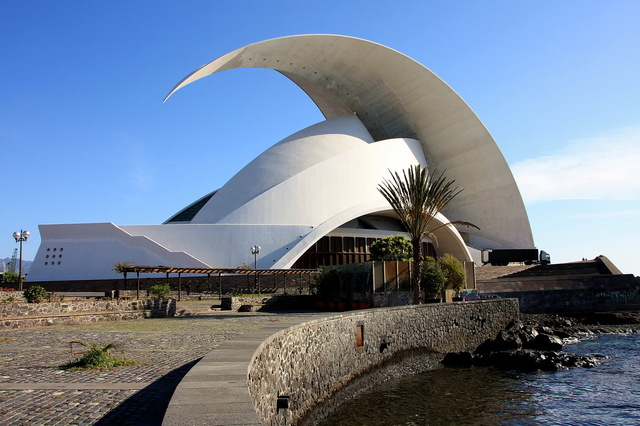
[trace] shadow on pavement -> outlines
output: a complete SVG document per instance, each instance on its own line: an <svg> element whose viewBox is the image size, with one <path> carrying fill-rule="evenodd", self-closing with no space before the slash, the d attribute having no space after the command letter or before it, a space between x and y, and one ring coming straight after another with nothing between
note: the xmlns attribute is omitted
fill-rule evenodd
<svg viewBox="0 0 640 426"><path fill-rule="evenodd" d="M186 374L201 358L193 361L173 370L150 384L125 400L95 423L95 425L135 425L154 426L161 425L165 413L171 398L177 386Z"/></svg>

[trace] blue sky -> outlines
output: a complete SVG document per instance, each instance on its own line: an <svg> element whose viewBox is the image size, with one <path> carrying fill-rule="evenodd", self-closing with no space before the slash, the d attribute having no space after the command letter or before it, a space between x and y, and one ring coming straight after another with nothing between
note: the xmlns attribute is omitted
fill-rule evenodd
<svg viewBox="0 0 640 426"><path fill-rule="evenodd" d="M225 183L238 170L267 147L298 130L323 119L314 105L295 85L274 71L253 69L235 70L212 76L184 88L163 104L162 99L177 82L201 65L246 44L280 36L311 33L341 34L363 38L397 49L431 69L461 95L488 128L512 168L527 207L537 247L550 252L553 262L568 262L605 254L624 272L640 275L637 245L640 214L640 40L640 2L634 1L369 1L101 1L5 1L0 3L0 175L4 188L0 210L0 258L10 256L16 244L10 234L22 228L34 234L24 247L24 259L33 259L39 243L38 224L110 221L120 225L161 223L184 206Z"/></svg>

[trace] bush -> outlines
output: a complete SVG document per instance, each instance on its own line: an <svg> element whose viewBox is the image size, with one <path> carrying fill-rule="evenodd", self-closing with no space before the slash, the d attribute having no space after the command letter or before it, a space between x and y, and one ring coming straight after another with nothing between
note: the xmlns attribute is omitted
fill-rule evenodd
<svg viewBox="0 0 640 426"><path fill-rule="evenodd" d="M427 260L423 264L422 270L421 285L428 298L440 298L446 282L446 278L438 262L432 257L427 257Z"/></svg>
<svg viewBox="0 0 640 426"><path fill-rule="evenodd" d="M111 368L128 365L133 365L135 362L131 360L119 359L116 358L109 352L115 348L115 344L111 343L105 346L88 344L78 341L74 341L69 344L79 344L86 347L88 351L78 359L70 362L61 366L62 369L84 368L85 369L98 369Z"/></svg>
<svg viewBox="0 0 640 426"><path fill-rule="evenodd" d="M37 286L32 286L27 289L23 292L24 296L28 303L39 303L43 301L48 298L49 294L43 287L35 285Z"/></svg>
<svg viewBox="0 0 640 426"><path fill-rule="evenodd" d="M336 299L341 298L344 291L348 275L346 271L339 269L331 269L324 272L317 278L317 294L326 298Z"/></svg>
<svg viewBox="0 0 640 426"><path fill-rule="evenodd" d="M7 272L3 272L5 273L0 274L0 282L7 283L18 283L19 281L18 273Z"/></svg>
<svg viewBox="0 0 640 426"><path fill-rule="evenodd" d="M373 261L410 261L412 258L413 244L403 235L395 235L386 237L380 239L371 244L370 249Z"/></svg>
<svg viewBox="0 0 640 426"><path fill-rule="evenodd" d="M159 298L163 299L167 297L170 293L171 291L169 284L165 283L163 284L156 284L150 287L149 289L149 293Z"/></svg>
<svg viewBox="0 0 640 426"><path fill-rule="evenodd" d="M466 280L465 279L465 274L464 267L461 261L448 253L438 260L439 265L446 278L446 285L454 290L458 293L464 288Z"/></svg>

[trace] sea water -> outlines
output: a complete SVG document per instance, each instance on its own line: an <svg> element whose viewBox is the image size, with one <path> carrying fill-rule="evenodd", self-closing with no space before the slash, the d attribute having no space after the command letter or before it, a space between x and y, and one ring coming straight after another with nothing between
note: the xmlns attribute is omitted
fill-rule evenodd
<svg viewBox="0 0 640 426"><path fill-rule="evenodd" d="M527 425L541 424L564 425L627 425L640 424L640 334L617 335L609 334L585 339L576 344L565 345L565 351L581 354L600 354L609 356L593 368L576 368L554 372L526 373L507 372L485 367L441 369L386 382L350 401L321 424L326 425Z"/></svg>

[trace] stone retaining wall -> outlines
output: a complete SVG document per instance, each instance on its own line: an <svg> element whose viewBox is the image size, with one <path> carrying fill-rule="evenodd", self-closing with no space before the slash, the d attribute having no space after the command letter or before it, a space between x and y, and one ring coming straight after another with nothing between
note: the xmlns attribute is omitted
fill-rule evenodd
<svg viewBox="0 0 640 426"><path fill-rule="evenodd" d="M500 279L483 282L478 282L477 287L480 299L518 298L520 302L520 310L524 313L564 313L633 310L640 308L640 278L628 275L610 275L534 278L529 277L518 279Z"/></svg>
<svg viewBox="0 0 640 426"><path fill-rule="evenodd" d="M320 401L326 401L351 382L366 373L417 354L438 354L440 360L447 352L471 351L486 339L494 337L519 315L518 301L513 299L408 306L358 311L308 323L277 333L262 343L254 355L249 367L248 383L257 413L263 424L296 424L303 420Z"/></svg>
<svg viewBox="0 0 640 426"><path fill-rule="evenodd" d="M79 315L64 315L37 317L11 318L0 318L0 330L5 329L27 328L44 326L61 325L82 324L109 321L115 321L139 319L144 318L145 311L124 311L122 312L98 313L90 313Z"/></svg>
<svg viewBox="0 0 640 426"><path fill-rule="evenodd" d="M144 310L148 304L144 300L122 301L104 301L86 300L84 301L56 302L50 303L45 302L41 303L26 303L0 304L0 318L7 317L44 316L83 313L110 312Z"/></svg>
<svg viewBox="0 0 640 426"><path fill-rule="evenodd" d="M0 302L8 302L6 301L11 300L14 302L19 303L26 302L26 299L24 297L24 292L22 291L0 291Z"/></svg>
<svg viewBox="0 0 640 426"><path fill-rule="evenodd" d="M115 301L97 301L93 300L51 303L0 303L0 329L8 329L48 325L84 323L102 321L112 321L153 317L161 317L174 316L176 311L176 300L166 300L149 299L149 300Z"/></svg>

